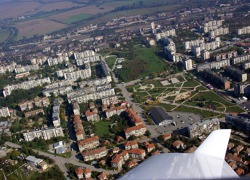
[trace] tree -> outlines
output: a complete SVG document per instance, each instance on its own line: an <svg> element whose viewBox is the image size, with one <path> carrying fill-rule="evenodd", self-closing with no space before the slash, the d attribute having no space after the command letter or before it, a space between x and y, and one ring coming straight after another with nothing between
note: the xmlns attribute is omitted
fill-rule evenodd
<svg viewBox="0 0 250 180"><path fill-rule="evenodd" d="M149 137L151 136L151 134L149 130L148 129L145 133L146 136Z"/></svg>

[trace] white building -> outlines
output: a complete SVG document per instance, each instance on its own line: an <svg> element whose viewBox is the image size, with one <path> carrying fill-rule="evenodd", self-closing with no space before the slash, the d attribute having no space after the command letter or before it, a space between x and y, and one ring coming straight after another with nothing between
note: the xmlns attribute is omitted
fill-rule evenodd
<svg viewBox="0 0 250 180"><path fill-rule="evenodd" d="M10 116L10 112L8 108L9 107L4 107L0 109L0 117L6 117Z"/></svg>
<svg viewBox="0 0 250 180"><path fill-rule="evenodd" d="M192 70L193 68L193 61L190 59L185 60L183 61L184 67L186 70Z"/></svg>
<svg viewBox="0 0 250 180"><path fill-rule="evenodd" d="M238 36L239 35L249 34L250 32L250 26L246 26L248 27L244 27L240 29L237 29Z"/></svg>
<svg viewBox="0 0 250 180"><path fill-rule="evenodd" d="M37 129L30 132L23 133L24 140L27 141L32 141L36 138L40 138L46 140L48 140L54 137L62 137L64 136L63 131L61 127L53 127L53 128Z"/></svg>
<svg viewBox="0 0 250 180"><path fill-rule="evenodd" d="M18 84L12 85L8 85L4 87L3 92L4 97L8 96L9 95L10 95L13 90L22 89L27 90L38 86L42 86L44 84L49 83L47 84L51 83L49 77L46 78L42 79L40 79L32 80L23 82Z"/></svg>

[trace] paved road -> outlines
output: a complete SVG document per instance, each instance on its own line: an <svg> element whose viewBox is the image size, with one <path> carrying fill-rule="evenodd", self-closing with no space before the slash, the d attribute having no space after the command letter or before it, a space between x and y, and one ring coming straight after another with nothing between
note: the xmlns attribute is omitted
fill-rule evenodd
<svg viewBox="0 0 250 180"><path fill-rule="evenodd" d="M57 164L62 172L63 172L66 178L69 179L67 178L68 174L66 166L65 168L65 163L69 163L74 164L74 165L83 167L88 168L93 171L101 172L105 172L104 171L110 174L114 174L115 173L114 171L110 171L102 169L103 168L98 168L98 169L93 166L84 163L80 163L76 156L77 155L73 153L73 155L69 158L65 158L57 156L44 152L38 150L32 149L33 151L39 153L37 154L42 155L50 158L54 160L55 162L55 164ZM17 144L10 142L5 142L5 145L15 148L21 148L21 146Z"/></svg>
<svg viewBox="0 0 250 180"><path fill-rule="evenodd" d="M145 123L147 129L150 131L151 135L151 137L158 137L159 135L159 133L155 130L154 126L150 125L149 124L143 114L143 109L140 108L137 104L133 102L133 100L130 95L125 86L121 84L117 84L117 87L121 89L122 91L122 93L128 103L132 105L133 108L144 122L144 125Z"/></svg>

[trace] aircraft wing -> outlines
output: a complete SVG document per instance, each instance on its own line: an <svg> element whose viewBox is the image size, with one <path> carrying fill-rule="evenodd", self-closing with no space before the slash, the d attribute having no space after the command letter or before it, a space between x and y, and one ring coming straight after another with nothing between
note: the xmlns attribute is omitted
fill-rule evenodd
<svg viewBox="0 0 250 180"><path fill-rule="evenodd" d="M135 180L144 179L207 179L230 178L238 178L238 176L233 170L225 161L224 159L230 135L231 130L217 130L210 134L209 136L194 153L168 153L156 155L146 160L142 163L124 175L121 179L137 179Z"/></svg>

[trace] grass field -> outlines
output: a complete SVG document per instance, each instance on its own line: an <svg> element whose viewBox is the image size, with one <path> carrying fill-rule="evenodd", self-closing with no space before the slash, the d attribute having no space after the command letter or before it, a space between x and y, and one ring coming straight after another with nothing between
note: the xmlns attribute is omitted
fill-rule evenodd
<svg viewBox="0 0 250 180"><path fill-rule="evenodd" d="M191 108L183 106L180 106L173 111L185 112L188 112L197 114L204 118L204 119L214 117L220 117L221 115L222 114L211 112L212 111L208 111L192 108Z"/></svg>
<svg viewBox="0 0 250 180"><path fill-rule="evenodd" d="M67 19L60 22L67 24L72 24L72 23L87 19L93 16L90 14L79 14L77 15L71 16Z"/></svg>
<svg viewBox="0 0 250 180"><path fill-rule="evenodd" d="M111 56L105 59L105 60L110 68L112 69L114 65L116 60L116 56Z"/></svg>
<svg viewBox="0 0 250 180"><path fill-rule="evenodd" d="M123 68L121 69L116 71L116 73L120 79L124 82L127 82L132 80L135 79L144 77L154 72L160 72L167 68L167 64L157 56L158 51L159 51L158 47L145 48L138 46L134 46L133 56L133 60L127 61L125 62L127 63L123 63Z"/></svg>
<svg viewBox="0 0 250 180"><path fill-rule="evenodd" d="M1 29L0 32L0 43L4 42L7 38L8 40L9 35L10 37L11 32L9 30L5 29Z"/></svg>
<svg viewBox="0 0 250 180"><path fill-rule="evenodd" d="M100 121L96 123L95 122L94 128L95 132L99 137L100 138L105 134L109 134L109 125L113 123L110 121Z"/></svg>

